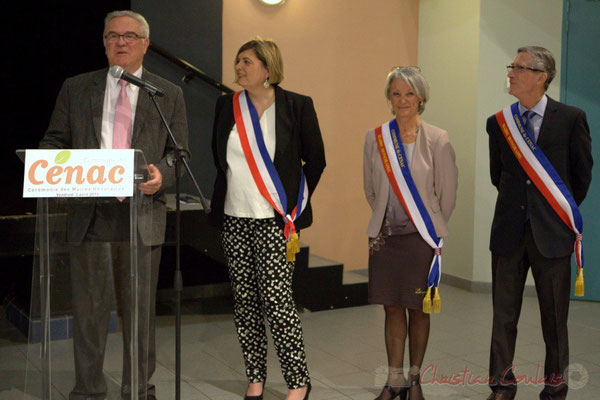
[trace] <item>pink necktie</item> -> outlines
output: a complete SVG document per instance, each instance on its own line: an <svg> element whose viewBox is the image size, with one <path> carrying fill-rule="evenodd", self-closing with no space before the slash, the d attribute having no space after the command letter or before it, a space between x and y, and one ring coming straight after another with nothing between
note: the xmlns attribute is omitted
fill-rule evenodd
<svg viewBox="0 0 600 400"><path fill-rule="evenodd" d="M121 87L115 110L113 129L113 138L112 149L129 149L131 146L131 133L132 125L131 116L132 114L130 101L126 89L128 82L121 80L118 81ZM122 202L125 197L117 197L118 200Z"/></svg>
<svg viewBox="0 0 600 400"><path fill-rule="evenodd" d="M130 101L126 89L128 82L121 80L117 81L121 86L121 88L115 109L113 129L113 142L112 149L129 149L131 146L131 138L132 122L131 118L132 114Z"/></svg>

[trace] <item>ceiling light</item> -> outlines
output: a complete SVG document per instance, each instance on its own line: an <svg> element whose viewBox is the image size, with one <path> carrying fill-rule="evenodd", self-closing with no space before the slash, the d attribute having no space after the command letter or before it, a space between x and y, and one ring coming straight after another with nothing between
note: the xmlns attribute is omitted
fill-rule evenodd
<svg viewBox="0 0 600 400"><path fill-rule="evenodd" d="M261 3L272 6L284 4L283 3L286 1L284 0L259 0Z"/></svg>

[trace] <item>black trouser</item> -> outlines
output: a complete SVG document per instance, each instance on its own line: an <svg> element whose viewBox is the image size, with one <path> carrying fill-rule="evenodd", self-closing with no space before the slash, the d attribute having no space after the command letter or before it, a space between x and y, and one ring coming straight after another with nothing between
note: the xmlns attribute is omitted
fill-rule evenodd
<svg viewBox="0 0 600 400"><path fill-rule="evenodd" d="M571 275L570 257L554 258L546 258L540 253L535 244L529 223L527 223L523 237L515 254L510 257L502 257L492 254L493 316L493 325L490 358L490 373L492 390L503 393L510 398L514 398L516 391L515 376L512 366L517 335L517 326L521 309L523 292L529 267L531 267L539 303L543 336L546 348L546 356L544 366L545 386L539 398L544 399L566 399L567 389L566 378L563 374L568 365L569 359L568 333L567 324L569 304Z"/></svg>
<svg viewBox="0 0 600 400"><path fill-rule="evenodd" d="M223 246L227 261L234 298L234 319L245 362L246 372L249 382L264 382L267 375L267 339L264 318L268 321L284 378L289 389L299 388L307 384L310 380L307 368L302 329L299 317L292 295L292 279L295 262L286 262L285 250L286 244L282 229L276 223L274 218L263 219L241 218L226 216L222 234Z"/></svg>
<svg viewBox="0 0 600 400"><path fill-rule="evenodd" d="M115 310L117 304L122 320L123 351L122 396L129 399L131 391L130 366L131 319L130 244L124 237L129 237L129 223L116 221L128 221L129 217L127 204L108 207L97 207L96 216L83 242L78 245L70 244L73 320L73 335L76 384L69 397L72 400L92 398L105 398L107 391L107 385L102 371L111 311ZM137 286L139 302L138 315L138 358L140 398L154 396L154 386L147 384L155 369L156 356L155 351L155 298L161 252L161 246L144 246L138 234L138 281Z"/></svg>

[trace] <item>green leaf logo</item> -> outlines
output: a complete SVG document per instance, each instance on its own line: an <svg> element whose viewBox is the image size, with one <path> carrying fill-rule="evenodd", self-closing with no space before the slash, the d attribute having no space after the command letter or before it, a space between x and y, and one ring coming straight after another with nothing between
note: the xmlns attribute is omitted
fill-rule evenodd
<svg viewBox="0 0 600 400"><path fill-rule="evenodd" d="M67 162L71 155L71 152L68 150L63 150L57 154L54 160L55 163L58 164L63 164L66 162Z"/></svg>

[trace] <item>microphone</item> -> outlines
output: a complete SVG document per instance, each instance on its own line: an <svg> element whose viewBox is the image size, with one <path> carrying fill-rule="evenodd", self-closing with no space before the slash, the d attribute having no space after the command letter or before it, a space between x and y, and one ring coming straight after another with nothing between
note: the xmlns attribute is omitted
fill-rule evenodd
<svg viewBox="0 0 600 400"><path fill-rule="evenodd" d="M164 92L162 89L158 88L151 83L147 81L141 79L125 71L122 67L115 65L110 68L109 72L114 78L121 79L139 87L147 91L151 95L164 96Z"/></svg>

